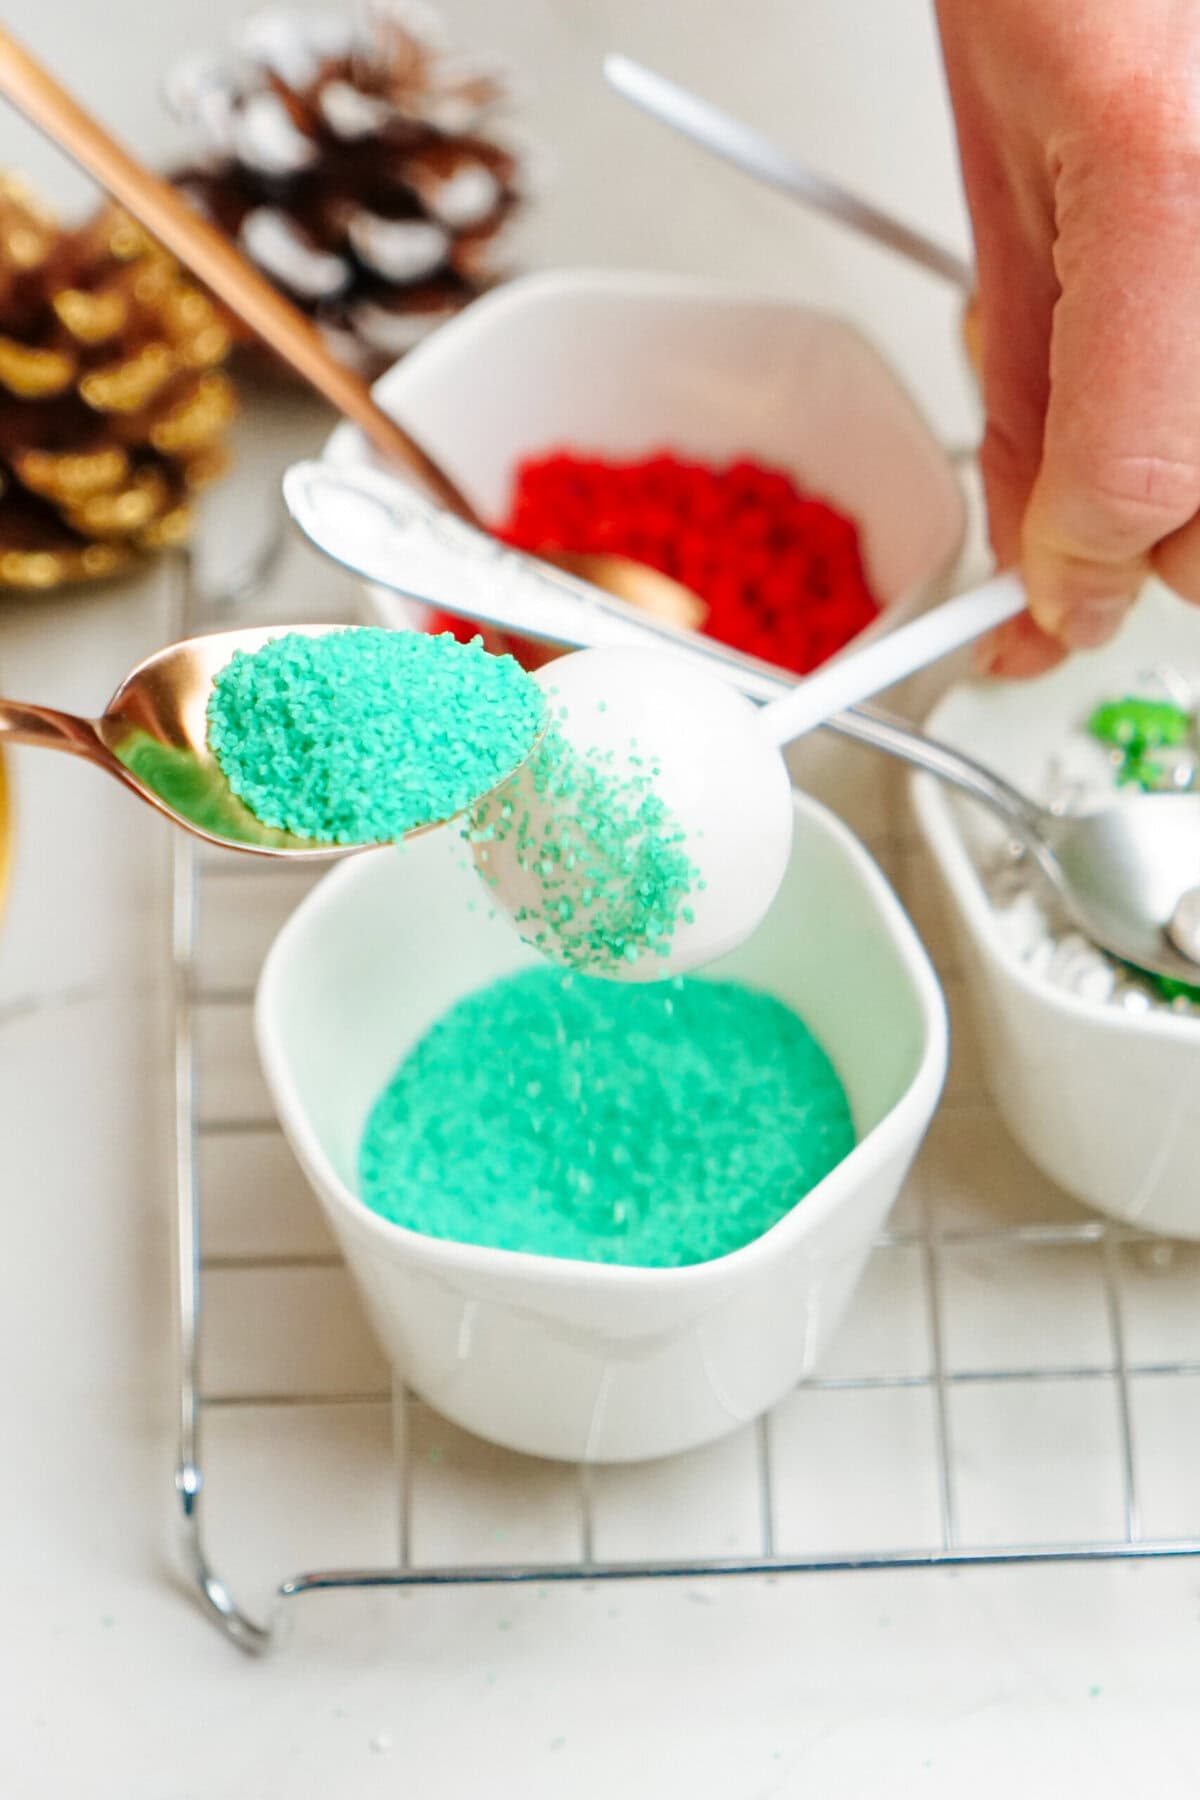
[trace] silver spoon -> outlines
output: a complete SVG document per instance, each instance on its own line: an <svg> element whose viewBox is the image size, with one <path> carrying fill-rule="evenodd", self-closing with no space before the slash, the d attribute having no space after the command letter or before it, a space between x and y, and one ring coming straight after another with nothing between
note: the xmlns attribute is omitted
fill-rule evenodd
<svg viewBox="0 0 1200 1800"><path fill-rule="evenodd" d="M1200 794L1157 793L1122 797L1078 815L1059 814L1035 802L990 769L941 741L876 711L857 709L830 722L834 729L896 757L953 786L990 809L1022 844L1081 930L1099 946L1136 967L1200 987Z"/></svg>
<svg viewBox="0 0 1200 1800"><path fill-rule="evenodd" d="M118 780L162 814L200 838L225 848L267 856L316 861L330 860L370 846L318 842L264 825L233 792L208 746L206 710L214 679L237 651L252 652L286 633L315 637L348 629L344 624L302 624L225 631L175 643L145 659L125 678L100 718L90 719L35 705L0 699L0 741L61 750L84 758Z"/></svg>
<svg viewBox="0 0 1200 1800"><path fill-rule="evenodd" d="M764 135L666 77L625 56L611 53L604 60L604 75L613 89L651 116L752 177L869 238L951 283L969 296L974 288L972 265L952 251L787 154Z"/></svg>
<svg viewBox="0 0 1200 1800"><path fill-rule="evenodd" d="M774 701L796 691L796 678L713 640L667 624L519 553L446 515L388 474L367 466L304 462L285 472L283 494L293 520L316 547L357 576L432 607L446 609L488 627L525 633L571 649L618 644L669 647L760 701ZM1040 807L980 763L884 714L855 706L824 721L828 727L951 783L999 816L1028 850L1082 931L1105 950L1146 970L1189 983L1200 983L1200 795L1123 796L1086 814L1065 818Z"/></svg>

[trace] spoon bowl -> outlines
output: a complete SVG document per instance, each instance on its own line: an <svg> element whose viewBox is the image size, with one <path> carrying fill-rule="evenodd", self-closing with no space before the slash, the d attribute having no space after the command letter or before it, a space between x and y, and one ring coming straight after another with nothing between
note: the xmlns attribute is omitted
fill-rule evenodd
<svg viewBox="0 0 1200 1800"><path fill-rule="evenodd" d="M1194 986L1200 986L1200 944L1188 923L1192 910L1188 897L1200 889L1200 794L1150 794L1122 798L1104 808L1077 816L1047 815L1043 831L1059 872L1050 876L1072 912L1095 943L1133 965ZM1186 954L1189 940L1197 956Z"/></svg>
<svg viewBox="0 0 1200 1800"><path fill-rule="evenodd" d="M1141 970L1200 988L1200 793L1116 794L1111 801L1076 814L1062 814L1036 803L992 769L941 740L873 710L859 708L835 721L838 729L919 769L979 802L1005 825L1058 895L1079 929L1103 950Z"/></svg>
<svg viewBox="0 0 1200 1800"><path fill-rule="evenodd" d="M761 924L784 879L792 847L793 805L789 773L755 706L731 687L669 652L617 647L578 651L558 659L534 677L548 694L552 722L543 748L476 812L475 859L493 906L509 914L520 934L554 961L592 976L637 983L662 980L710 964L739 947Z"/></svg>
<svg viewBox="0 0 1200 1800"><path fill-rule="evenodd" d="M207 742L207 707L215 678L238 651L252 653L286 631L314 637L345 628L333 625L241 629L177 642L147 657L122 683L94 728L97 743L117 765L111 771L160 812L211 843L260 854L326 860L344 852L344 846L320 844L263 824L233 792Z"/></svg>
<svg viewBox="0 0 1200 1800"><path fill-rule="evenodd" d="M541 550L540 554L543 559L636 609L646 616L678 629L696 632L702 629L708 610L703 600L692 590L672 577L650 566L627 557L603 553Z"/></svg>

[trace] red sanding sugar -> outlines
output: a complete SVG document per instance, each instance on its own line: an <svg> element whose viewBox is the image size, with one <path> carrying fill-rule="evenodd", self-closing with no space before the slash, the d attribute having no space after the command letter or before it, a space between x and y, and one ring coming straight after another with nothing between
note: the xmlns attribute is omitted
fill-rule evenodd
<svg viewBox="0 0 1200 1800"><path fill-rule="evenodd" d="M668 574L696 593L708 609L702 629L721 641L801 674L811 671L864 629L880 612L864 575L856 524L827 503L801 491L786 472L745 458L718 469L664 451L642 459L615 461L563 450L527 459L517 469L510 511L497 534L516 547L536 551L608 552L629 557ZM434 627L470 637L476 629L439 616Z"/></svg>

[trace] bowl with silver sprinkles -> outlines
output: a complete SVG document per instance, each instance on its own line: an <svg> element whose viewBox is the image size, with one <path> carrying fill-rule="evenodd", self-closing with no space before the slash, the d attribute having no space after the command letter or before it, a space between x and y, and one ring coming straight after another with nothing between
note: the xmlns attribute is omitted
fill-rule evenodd
<svg viewBox="0 0 1200 1800"><path fill-rule="evenodd" d="M1200 1239L1200 971L1195 989L1147 975L1100 951L1078 931L1025 858L988 816L923 775L912 786L915 811L946 901L973 1006L987 1086L1014 1137L1037 1165L1072 1196L1114 1218L1166 1235ZM1200 614L1152 584L1115 641L1030 683L966 682L948 691L926 722L931 733L969 752L1032 797L1064 811L1083 811L1121 792L1200 791Z"/></svg>

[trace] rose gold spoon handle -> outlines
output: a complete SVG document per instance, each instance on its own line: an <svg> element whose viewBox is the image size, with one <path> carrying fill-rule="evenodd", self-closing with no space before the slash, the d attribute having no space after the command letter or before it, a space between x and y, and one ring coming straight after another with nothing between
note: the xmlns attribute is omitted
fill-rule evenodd
<svg viewBox="0 0 1200 1800"><path fill-rule="evenodd" d="M108 191L306 381L361 430L376 450L416 475L444 508L478 524L476 515L454 483L376 402L367 384L332 355L315 327L287 300L222 235L198 215L170 185L140 164L5 30L0 27L0 92Z"/></svg>
<svg viewBox="0 0 1200 1800"><path fill-rule="evenodd" d="M12 743L59 749L99 762L108 768L112 757L100 740L93 722L54 709L0 698L0 738Z"/></svg>

